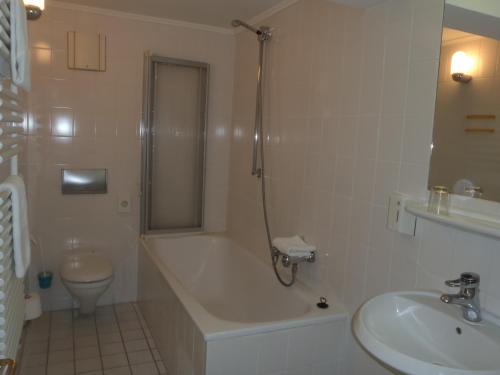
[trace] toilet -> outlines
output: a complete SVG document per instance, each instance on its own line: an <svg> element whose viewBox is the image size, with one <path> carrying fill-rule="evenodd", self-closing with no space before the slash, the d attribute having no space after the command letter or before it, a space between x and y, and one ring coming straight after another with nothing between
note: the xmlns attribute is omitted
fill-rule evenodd
<svg viewBox="0 0 500 375"><path fill-rule="evenodd" d="M113 280L113 268L111 263L105 256L92 252L81 252L67 256L61 265L60 270L60 276L63 283L74 298L79 301L81 314L90 314L94 312L99 298L107 289Z"/></svg>

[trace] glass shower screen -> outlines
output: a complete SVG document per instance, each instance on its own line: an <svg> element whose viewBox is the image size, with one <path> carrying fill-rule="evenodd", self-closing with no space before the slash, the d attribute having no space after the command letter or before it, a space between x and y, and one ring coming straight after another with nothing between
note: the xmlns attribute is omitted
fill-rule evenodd
<svg viewBox="0 0 500 375"><path fill-rule="evenodd" d="M203 228L204 183L205 167L205 144L208 78L208 64L148 55L146 65L146 77L144 130L143 137L143 179L142 210L142 233L171 232L198 230Z"/></svg>

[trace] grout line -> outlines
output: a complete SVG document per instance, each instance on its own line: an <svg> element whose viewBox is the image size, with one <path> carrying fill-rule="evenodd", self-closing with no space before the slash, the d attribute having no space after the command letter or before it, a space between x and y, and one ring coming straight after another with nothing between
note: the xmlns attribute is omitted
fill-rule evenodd
<svg viewBox="0 0 500 375"><path fill-rule="evenodd" d="M75 310L72 308L70 309L71 313L71 321L72 329L73 349L73 368L75 375L76 373L76 336L75 331L76 327L75 322Z"/></svg>
<svg viewBox="0 0 500 375"><path fill-rule="evenodd" d="M49 319L48 328L48 336L47 349L46 360L45 371L45 375L48 375L49 360L50 348L51 337L52 325L52 312L48 311L50 312L47 312L49 315L48 321Z"/></svg>
<svg viewBox="0 0 500 375"><path fill-rule="evenodd" d="M142 315L138 307L135 303L130 303L130 304L140 326L138 329L142 332L153 362L158 374L160 374L160 369L158 363L164 361L161 359L157 361L154 355L152 346L149 338L146 332L149 328L146 321ZM79 314L76 309L60 310L71 312L71 327L73 347L72 349L73 353L73 370L76 375L76 350L77 352L76 343L78 334L77 333L77 321ZM48 338L45 368L42 375L48 375L51 335L53 324L52 319L55 319L53 312L49 311L45 314L48 314ZM121 339L121 343L124 349L124 353L127 359L127 366L131 372L132 369L127 350L126 349L124 337L122 333L122 329L116 308L116 305L112 305L112 314L115 318L118 329L118 333ZM100 332L97 323L97 313L93 317L93 321L95 325L95 329L98 351L102 369L100 370L104 373L105 372L101 344L99 337ZM123 366L120 365L109 369L119 368Z"/></svg>
<svg viewBox="0 0 500 375"><path fill-rule="evenodd" d="M149 331L149 327L147 327L147 323L142 315L138 309L138 306L134 303L132 303L133 308L136 315L139 321L141 329L143 333L148 347L151 355L153 358L153 362L158 372L158 374L160 374L160 370L157 363L156 359L154 357L153 350L150 344L149 338L148 337L144 329L143 320ZM193 341L193 348L194 346L194 339ZM162 358L162 362L163 364L163 360Z"/></svg>
<svg viewBox="0 0 500 375"><path fill-rule="evenodd" d="M101 349L101 344L99 338L99 332L97 322L97 312L94 312L93 316L93 320L94 320L96 336L97 346L99 354L99 358L101 365L101 370L104 374L104 368L103 357ZM76 356L75 358L75 365L76 363Z"/></svg>
<svg viewBox="0 0 500 375"><path fill-rule="evenodd" d="M122 343L125 355L127 360L127 364L130 370L130 374L132 372L131 367L131 366L127 350L123 336L121 327L117 312L116 311L115 305L113 303L112 307L113 311L113 314L116 320L118 328L118 331L121 339L121 343Z"/></svg>

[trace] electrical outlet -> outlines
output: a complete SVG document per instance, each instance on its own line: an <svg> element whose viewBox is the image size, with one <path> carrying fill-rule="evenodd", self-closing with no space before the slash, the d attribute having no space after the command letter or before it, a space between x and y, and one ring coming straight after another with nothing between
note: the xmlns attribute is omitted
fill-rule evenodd
<svg viewBox="0 0 500 375"><path fill-rule="evenodd" d="M118 200L118 212L121 213L130 213L131 211L131 204L130 195L128 194L120 194Z"/></svg>

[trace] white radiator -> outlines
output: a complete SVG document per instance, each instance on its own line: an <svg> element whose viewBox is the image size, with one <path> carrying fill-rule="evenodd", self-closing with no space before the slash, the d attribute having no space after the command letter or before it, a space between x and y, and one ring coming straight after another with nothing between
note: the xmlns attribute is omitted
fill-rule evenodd
<svg viewBox="0 0 500 375"><path fill-rule="evenodd" d="M0 76L5 77L10 76L10 52L11 38L10 15L10 11L8 6L11 2L7 0L0 0Z"/></svg>
<svg viewBox="0 0 500 375"><path fill-rule="evenodd" d="M14 269L14 264L12 230L12 217L10 193L0 191L0 359L7 358L16 358L24 322L24 280L16 277ZM9 78L11 70L10 63L11 30L10 23L10 0L0 0L0 164L10 162L10 174L18 174L18 155L22 150L21 143L24 139L22 126L25 110L24 91L13 85Z"/></svg>
<svg viewBox="0 0 500 375"><path fill-rule="evenodd" d="M0 358L16 358L17 351L22 331L24 320L24 284L23 280L16 277L14 271L12 242L11 205L10 194L3 191L0 195L0 299Z"/></svg>

